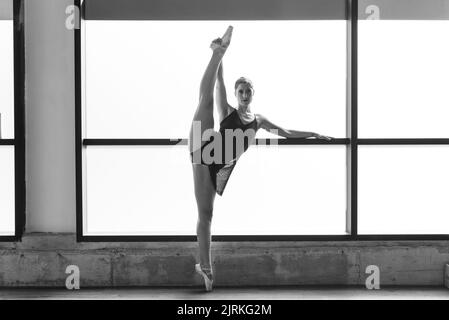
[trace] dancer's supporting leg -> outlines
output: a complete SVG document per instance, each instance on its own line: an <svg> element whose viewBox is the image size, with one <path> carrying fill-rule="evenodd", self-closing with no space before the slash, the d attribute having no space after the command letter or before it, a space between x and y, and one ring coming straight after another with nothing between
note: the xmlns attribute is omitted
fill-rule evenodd
<svg viewBox="0 0 449 320"><path fill-rule="evenodd" d="M208 276L212 281L211 262L211 252L210 248L211 238L211 223L213 211L213 207L215 196L215 190L210 175L208 166L197 164L193 164L194 185L195 195L198 211L197 230L197 237L199 249L200 266L205 270L210 269ZM190 139L192 145L200 145L204 143L198 144L192 143L193 139L200 139L196 141L201 141L201 136L194 136L214 127L213 108L214 103L213 98L213 90L215 83L217 70L222 56L214 52L201 82L200 91L200 101L194 117L194 121L201 126L201 130L195 130L195 132L191 129Z"/></svg>

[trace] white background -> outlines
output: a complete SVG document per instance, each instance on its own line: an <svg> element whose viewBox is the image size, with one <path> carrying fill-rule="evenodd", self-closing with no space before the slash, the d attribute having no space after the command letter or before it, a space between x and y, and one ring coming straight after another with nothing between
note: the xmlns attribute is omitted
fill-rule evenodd
<svg viewBox="0 0 449 320"><path fill-rule="evenodd" d="M310 130L337 137L345 137L345 79L346 21L214 22L86 21L85 81L86 138L151 138L186 137L197 100L199 82L210 55L208 43L231 23L235 28L233 41L224 61L229 103L233 104L233 82L244 74L253 80L256 91L252 112L262 113L278 124L291 129ZM447 124L449 99L446 88L449 78L449 45L443 39L448 33L448 23L443 21L359 21L359 137L364 138L411 138L448 137L449 131ZM285 146L272 162L273 150L256 148L241 158L229 182L223 198L217 197L213 227L216 234L344 234L345 208L345 152L326 154L327 163L320 163L315 151L329 152L333 149ZM87 234L166 234L192 234L196 212L190 166L186 152L181 152L182 147L160 149L158 156L148 148L89 148L87 154ZM440 192L446 190L444 169L439 164L445 157L445 147L408 147L394 146L373 148L361 146L359 163L359 230L361 234L416 233L447 233L447 206ZM304 189L309 186L325 186L323 195L326 201L319 201ZM303 190L304 199L292 194L287 197L280 186ZM320 170L305 170L313 163L332 169L319 178ZM249 174L256 166L259 174L254 177ZM248 188L248 181L257 181L254 188ZM139 184L139 171L145 176ZM292 157L286 156L288 152L299 153ZM123 159L118 168L116 159ZM109 188L115 184L115 193Z"/></svg>
<svg viewBox="0 0 449 320"><path fill-rule="evenodd" d="M0 20L0 102L1 124L0 123L1 130L0 137L4 139L10 139L14 138L14 68L13 24L13 20Z"/></svg>
<svg viewBox="0 0 449 320"><path fill-rule="evenodd" d="M14 173L14 146L0 146L0 235L14 235L15 231L15 206Z"/></svg>
<svg viewBox="0 0 449 320"><path fill-rule="evenodd" d="M211 55L210 42L214 39L222 36L228 25L234 25L233 41L223 60L224 74L228 95L228 102L235 107L234 84L237 78L245 75L253 81L255 90L252 111L263 114L276 123L289 129L313 131L336 137L345 137L346 119L346 21L183 21L85 21L85 55L84 86L87 130L85 138L186 138L198 101L200 81Z"/></svg>
<svg viewBox="0 0 449 320"><path fill-rule="evenodd" d="M14 71L13 48L13 20L0 20L0 108L1 118L0 129L1 127L0 137L4 139L10 139L14 138ZM14 193L14 146L0 146L0 235L14 235L15 212Z"/></svg>
<svg viewBox="0 0 449 320"><path fill-rule="evenodd" d="M239 76L248 76L253 82L256 90L251 111L262 114L285 128L316 132L337 137L345 137L346 119L346 21L340 21L225 21L188 22L134 21L85 21L84 90L86 138L186 138L198 100L200 80L211 55L210 42L223 34L229 24L234 26L233 40L223 61L229 103L235 107L234 82ZM213 234L345 234L346 188L345 147L305 147L252 147L239 161L229 181L223 198L217 196L214 214ZM193 189L193 175L186 147L88 147L86 154L86 182L85 234L194 234L197 212ZM257 137L271 137L261 129Z"/></svg>
<svg viewBox="0 0 449 320"><path fill-rule="evenodd" d="M239 160L228 182L223 197L216 195L212 234L344 234L346 217L346 146L252 146ZM195 234L197 212L193 186L193 176L187 146L163 147L153 146L131 147L91 147L86 148L87 170L85 221L85 235L118 234L143 235L174 234Z"/></svg>
<svg viewBox="0 0 449 320"><path fill-rule="evenodd" d="M449 128L448 124L449 114L449 41L446 40L449 34L449 21L407 21L361 20L359 24L359 85L359 138L449 138Z"/></svg>
<svg viewBox="0 0 449 320"><path fill-rule="evenodd" d="M359 169L358 173L359 185L359 213L359 234L387 233L394 234L449 234L449 203L448 199L449 181L449 146L399 146L391 145L389 146L359 146Z"/></svg>

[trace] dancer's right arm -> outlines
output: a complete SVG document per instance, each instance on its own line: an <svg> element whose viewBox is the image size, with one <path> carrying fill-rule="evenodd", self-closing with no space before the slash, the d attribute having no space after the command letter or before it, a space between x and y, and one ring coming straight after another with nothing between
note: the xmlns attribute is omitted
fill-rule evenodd
<svg viewBox="0 0 449 320"><path fill-rule="evenodd" d="M257 118L260 128L264 129L269 132L286 138L308 138L312 137L318 139L330 140L333 138L326 136L324 136L314 132L301 131L293 130L288 130L281 127L271 122L267 118L260 114L258 114L256 118Z"/></svg>
<svg viewBox="0 0 449 320"><path fill-rule="evenodd" d="M216 99L218 110L220 121L226 117L232 110L232 107L228 104L227 100L227 96L223 75L223 63L222 61L217 72L216 91Z"/></svg>

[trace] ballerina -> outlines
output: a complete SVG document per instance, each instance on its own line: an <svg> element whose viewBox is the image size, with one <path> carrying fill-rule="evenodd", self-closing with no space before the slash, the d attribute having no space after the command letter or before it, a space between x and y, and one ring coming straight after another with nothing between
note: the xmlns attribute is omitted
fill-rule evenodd
<svg viewBox="0 0 449 320"><path fill-rule="evenodd" d="M207 291L211 291L213 287L213 272L211 264L211 224L214 204L215 194L222 195L232 171L236 164L238 159L248 148L250 144L254 141L257 130L261 128L286 138L313 138L330 140L330 138L316 133L292 130L288 130L276 125L260 114L253 113L250 107L254 93L253 83L245 77L238 78L234 87L238 105L237 109L228 104L223 77L223 58L231 42L233 27L229 26L222 38L218 38L212 41L210 47L213 53L200 84L199 103L195 112L189 135L189 147L193 171L195 196L198 210L197 231L197 237L199 248L199 263L195 265L195 271L203 277ZM214 132L214 87L216 91L217 103L220 126L219 132ZM210 139L203 138L208 135Z"/></svg>

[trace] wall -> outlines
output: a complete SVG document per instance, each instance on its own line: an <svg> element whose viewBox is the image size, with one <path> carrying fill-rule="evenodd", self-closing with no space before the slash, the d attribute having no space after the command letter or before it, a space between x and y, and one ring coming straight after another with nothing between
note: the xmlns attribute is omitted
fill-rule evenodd
<svg viewBox="0 0 449 320"><path fill-rule="evenodd" d="M403 285L425 285L442 286L444 282L444 265L449 262L449 250L446 241L438 242L397 242L242 242L238 243L226 242L212 243L213 262L217 286L260 286L283 285L364 285L368 276L365 272L367 265L377 265L380 270L380 286ZM0 286L49 286L64 287L66 277L65 270L68 265L77 265L80 270L81 287L122 286L192 286L201 285L201 278L195 274L194 269L196 258L196 243L80 243L76 244L74 235L66 234L28 234L22 243L0 243Z"/></svg>

